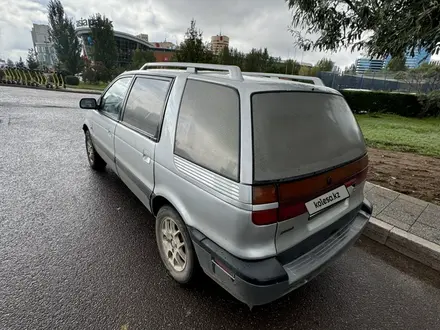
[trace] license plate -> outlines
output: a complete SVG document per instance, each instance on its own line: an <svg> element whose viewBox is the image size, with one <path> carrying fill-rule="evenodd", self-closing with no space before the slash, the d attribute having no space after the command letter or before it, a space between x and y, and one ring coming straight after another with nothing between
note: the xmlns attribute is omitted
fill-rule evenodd
<svg viewBox="0 0 440 330"><path fill-rule="evenodd" d="M310 215L315 214L349 197L348 189L344 186L341 186L337 188L318 197L310 201L305 204L306 208Z"/></svg>

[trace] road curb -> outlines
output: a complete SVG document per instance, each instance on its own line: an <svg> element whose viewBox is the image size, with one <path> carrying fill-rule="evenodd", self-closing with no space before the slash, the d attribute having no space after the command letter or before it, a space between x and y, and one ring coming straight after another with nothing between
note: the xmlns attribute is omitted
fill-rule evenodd
<svg viewBox="0 0 440 330"><path fill-rule="evenodd" d="M363 233L367 237L389 247L394 250L426 265L440 272L440 245L428 241L375 218L371 217Z"/></svg>
<svg viewBox="0 0 440 330"><path fill-rule="evenodd" d="M71 93L90 94L94 94L99 95L103 92L102 91L94 90L88 90L62 89L54 89L42 87L28 86L21 85L7 84L0 84L0 86L8 87L25 88L30 89L41 90L57 92Z"/></svg>

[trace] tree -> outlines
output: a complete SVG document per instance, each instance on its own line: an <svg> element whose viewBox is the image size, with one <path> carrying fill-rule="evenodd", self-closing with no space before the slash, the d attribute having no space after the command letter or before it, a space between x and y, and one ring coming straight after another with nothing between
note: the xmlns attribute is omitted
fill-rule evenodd
<svg viewBox="0 0 440 330"><path fill-rule="evenodd" d="M261 49L257 49L253 48L250 52L245 55L244 67L245 71L252 72L269 72L276 73L282 70L279 64L281 62L280 58L275 58L269 55L267 48Z"/></svg>
<svg viewBox="0 0 440 330"><path fill-rule="evenodd" d="M388 70L396 72L403 71L404 71L407 69L406 65L406 61L404 56L403 55L402 55L391 58L387 66L387 68Z"/></svg>
<svg viewBox="0 0 440 330"><path fill-rule="evenodd" d="M25 65L22 59L22 57L20 57L18 62L15 63L15 67L20 69L24 69L25 67Z"/></svg>
<svg viewBox="0 0 440 330"><path fill-rule="evenodd" d="M300 66L299 75L306 76L310 76L314 75L313 72L313 68L308 66L302 65Z"/></svg>
<svg viewBox="0 0 440 330"><path fill-rule="evenodd" d="M355 63L352 63L350 66L345 68L344 73L345 74L356 74L356 67Z"/></svg>
<svg viewBox="0 0 440 330"><path fill-rule="evenodd" d="M219 64L228 65L232 65L232 57L230 52L229 47L224 47L221 51L218 57L218 62Z"/></svg>
<svg viewBox="0 0 440 330"><path fill-rule="evenodd" d="M101 62L104 67L108 69L113 69L116 64L117 59L117 55L116 41L114 35L113 26L112 21L98 13L90 17L91 27L90 25L91 32L92 54L93 60L97 62Z"/></svg>
<svg viewBox="0 0 440 330"><path fill-rule="evenodd" d="M334 66L334 62L329 59L325 58L319 60L316 65L317 72L322 71L332 71Z"/></svg>
<svg viewBox="0 0 440 330"><path fill-rule="evenodd" d="M10 67L14 67L14 62L10 59L8 57L7 62L7 66Z"/></svg>
<svg viewBox="0 0 440 330"><path fill-rule="evenodd" d="M73 20L68 18L60 1L58 0L49 0L48 6L49 36L55 50L57 60L62 68L72 74L80 73L82 62L80 57L81 49L79 41L76 35Z"/></svg>
<svg viewBox="0 0 440 330"><path fill-rule="evenodd" d="M440 67L434 64L423 63L423 64L416 68L408 70L404 72L400 72L395 75L395 79L405 81L403 82L407 83L411 90L414 90L419 93L423 91L428 91L428 92L440 89Z"/></svg>
<svg viewBox="0 0 440 330"><path fill-rule="evenodd" d="M439 26L440 6L439 1L425 0L409 0L405 1L397 0L380 1L374 0L355 1L351 0L329 0L325 1L307 0L286 0L292 12L292 25L289 29L295 37L299 46L306 50L314 49L330 51L338 51L342 47L352 47L352 49L365 49L371 57L384 57L390 54L396 56L409 50L410 54L414 56L414 51L420 48L424 48L431 54L438 53L438 47L440 40L440 35L437 31ZM311 39L306 36L311 34L320 36L316 39ZM301 30L305 31L306 35L302 34Z"/></svg>
<svg viewBox="0 0 440 330"><path fill-rule="evenodd" d="M36 57L35 51L31 48L30 50L29 48L27 60L27 65L30 70L36 70L39 66L39 64Z"/></svg>
<svg viewBox="0 0 440 330"><path fill-rule="evenodd" d="M156 62L156 59L153 52L151 51L145 51L138 49L136 49L133 54L132 61L130 67L132 69L140 69L145 63L150 62Z"/></svg>
<svg viewBox="0 0 440 330"><path fill-rule="evenodd" d="M244 65L245 55L244 53L237 50L238 49L232 48L224 47L220 53L217 59L217 60L219 64L228 65L234 65L244 69Z"/></svg>
<svg viewBox="0 0 440 330"><path fill-rule="evenodd" d="M204 44L202 38L202 32L196 28L196 20L192 19L189 27L186 32L184 41L180 45L178 50L176 56L177 61L182 62L188 62L199 63L206 62L206 57L208 50Z"/></svg>
<svg viewBox="0 0 440 330"><path fill-rule="evenodd" d="M301 65L297 62L293 60L290 59L285 62L285 72L281 72L287 74L298 75L301 67Z"/></svg>

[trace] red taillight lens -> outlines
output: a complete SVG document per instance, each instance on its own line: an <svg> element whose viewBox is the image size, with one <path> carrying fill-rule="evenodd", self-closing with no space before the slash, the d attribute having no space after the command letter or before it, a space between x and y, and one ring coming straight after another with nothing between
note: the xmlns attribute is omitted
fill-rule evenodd
<svg viewBox="0 0 440 330"><path fill-rule="evenodd" d="M260 186L254 186L252 189L252 204L262 206L273 207L276 205L263 205L266 204L277 203L279 207L265 210L252 211L252 220L255 225L267 225L293 218L308 212L304 203L342 185L347 187L359 184L365 180L368 172L368 156L366 155L361 159L327 172L301 180L291 182Z"/></svg>
<svg viewBox="0 0 440 330"><path fill-rule="evenodd" d="M365 180L366 180L367 175L368 171L368 167L366 168L357 174L355 176L345 183L345 186L348 187L353 186L351 185L359 184Z"/></svg>
<svg viewBox="0 0 440 330"><path fill-rule="evenodd" d="M307 211L306 207L304 202L290 205L288 204L284 205L280 205L278 213L278 221L281 221L289 219L298 216L307 212Z"/></svg>
<svg viewBox="0 0 440 330"><path fill-rule="evenodd" d="M275 223L278 221L278 214L277 209L270 209L266 210L252 211L252 222L256 225L267 225Z"/></svg>

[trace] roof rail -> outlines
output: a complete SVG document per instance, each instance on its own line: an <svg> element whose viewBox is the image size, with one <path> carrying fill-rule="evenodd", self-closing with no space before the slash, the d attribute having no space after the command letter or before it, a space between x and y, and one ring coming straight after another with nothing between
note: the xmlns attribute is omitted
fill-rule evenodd
<svg viewBox="0 0 440 330"><path fill-rule="evenodd" d="M145 70L150 69L156 67L181 68L185 68L187 72L196 73L200 69L204 70L225 71L229 72L229 77L233 80L243 81L243 77L240 68L237 66L222 65L214 64L192 63L178 62L153 62L151 63L147 63L142 66L140 70Z"/></svg>
<svg viewBox="0 0 440 330"><path fill-rule="evenodd" d="M315 84L313 85L325 86L321 79L317 77L306 76L294 75L282 74L270 73L250 72L243 72L242 75L249 76L265 77L276 78L280 79L281 78L289 78L295 80L311 81Z"/></svg>

